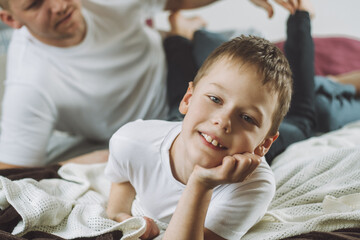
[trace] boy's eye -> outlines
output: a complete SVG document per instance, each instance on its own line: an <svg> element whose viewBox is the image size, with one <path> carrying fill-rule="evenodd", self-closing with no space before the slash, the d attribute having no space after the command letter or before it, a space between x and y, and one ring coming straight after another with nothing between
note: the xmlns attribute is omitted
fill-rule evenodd
<svg viewBox="0 0 360 240"><path fill-rule="evenodd" d="M28 10L36 7L43 1L41 0L33 0L35 1L31 1L26 8L26 10Z"/></svg>
<svg viewBox="0 0 360 240"><path fill-rule="evenodd" d="M209 96L210 100L213 101L213 102L218 104L221 103L221 100L218 98L214 96Z"/></svg>
<svg viewBox="0 0 360 240"><path fill-rule="evenodd" d="M241 115L241 118L245 120L245 121L254 125L256 125L256 122L253 120L255 119L253 119L247 115L243 114L245 115Z"/></svg>

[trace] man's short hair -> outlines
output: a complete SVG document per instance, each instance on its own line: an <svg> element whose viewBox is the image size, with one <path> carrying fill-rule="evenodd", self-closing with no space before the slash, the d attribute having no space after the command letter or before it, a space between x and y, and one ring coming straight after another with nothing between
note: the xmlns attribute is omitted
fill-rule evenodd
<svg viewBox="0 0 360 240"><path fill-rule="evenodd" d="M292 73L288 62L284 54L274 44L267 40L259 37L243 35L226 42L212 52L199 70L197 75L194 80L194 86L202 78L209 73L212 66L221 60L225 59L241 66L245 65L252 66L258 69L259 76L262 76L261 82L269 91L278 95L278 102L272 117L272 124L268 134L270 136L274 136L277 132L282 121L289 109L291 100L292 90Z"/></svg>

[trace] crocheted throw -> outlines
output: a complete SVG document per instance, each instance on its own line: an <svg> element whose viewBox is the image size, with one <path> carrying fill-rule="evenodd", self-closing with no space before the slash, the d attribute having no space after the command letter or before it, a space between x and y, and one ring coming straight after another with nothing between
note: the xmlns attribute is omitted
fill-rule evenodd
<svg viewBox="0 0 360 240"><path fill-rule="evenodd" d="M345 228L360 227L360 121L348 125L342 129L292 145L282 154L274 160L272 167L275 174L277 185L277 191L265 217L245 235L242 239L279 239L314 231L331 231ZM4 177L0 177L0 208L4 209L11 204L21 216L22 220L11 233L20 237L29 231L41 231L51 233L66 239L97 236L109 232L117 230L123 231L123 239L138 239L143 233L145 229L145 221L140 217L135 217L121 223L115 222L106 218L105 207L110 188L110 184L103 174L104 164L85 165L69 164L62 167L58 172L62 179L46 179L39 181L32 179L24 179L12 181ZM137 215L141 215L141 209L136 209L136 202L134 204ZM166 225L158 225L162 228Z"/></svg>
<svg viewBox="0 0 360 240"><path fill-rule="evenodd" d="M123 231L123 235L122 239L130 240L139 238L145 231L145 222L143 218L139 217L132 218L120 223L107 219L105 213L105 208L108 195L110 188L110 182L106 180L103 174L105 164L82 165L72 164L68 164L59 169L59 174L63 179L46 179L39 181L30 178L13 181L0 176L0 208L3 209L11 204L21 216L22 220L14 229L12 235L22 236L29 231L40 231L54 234L63 238L68 239L83 237L92 237L117 230Z"/></svg>
<svg viewBox="0 0 360 240"><path fill-rule="evenodd" d="M294 144L274 160L272 167L275 175L277 186L276 194L264 218L245 235L242 239L280 239L313 231L319 231L328 232L340 229L360 226L360 121L348 125L337 131L332 132Z"/></svg>

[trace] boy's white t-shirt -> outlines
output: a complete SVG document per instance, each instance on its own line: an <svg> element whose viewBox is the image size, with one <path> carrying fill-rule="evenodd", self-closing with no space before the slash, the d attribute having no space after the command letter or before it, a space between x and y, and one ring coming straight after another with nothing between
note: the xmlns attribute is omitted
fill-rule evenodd
<svg viewBox="0 0 360 240"><path fill-rule="evenodd" d="M167 68L161 39L159 34L145 25L144 16L146 12L164 8L166 0L141 0L123 1L83 0L83 12L87 26L87 33L83 42L74 47L60 48L47 45L34 38L25 27L14 32L8 54L6 88L4 94L0 144L0 161L9 164L32 166L45 165L46 148L50 137L54 129L98 141L108 141L114 132L125 123L138 119L165 119L167 115L166 86L166 78Z"/></svg>
<svg viewBox="0 0 360 240"><path fill-rule="evenodd" d="M129 181L136 190L138 202L147 216L165 223L169 223L184 189L185 185L177 181L172 174L169 158L169 150L174 140L181 130L181 122L170 122L158 120L151 120L145 121L139 120L125 125L114 134L110 141L110 154L105 173L111 182L124 182ZM275 193L275 182L273 174L264 158L251 178L242 183L220 185L214 189L205 222L205 227L222 237L228 239L239 239L257 222L262 218Z"/></svg>

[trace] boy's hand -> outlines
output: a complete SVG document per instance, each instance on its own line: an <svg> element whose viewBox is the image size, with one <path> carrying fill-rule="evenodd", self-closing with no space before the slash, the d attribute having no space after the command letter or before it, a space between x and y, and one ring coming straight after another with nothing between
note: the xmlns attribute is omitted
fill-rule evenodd
<svg viewBox="0 0 360 240"><path fill-rule="evenodd" d="M153 219L146 217L142 217L145 219L146 223L146 229L144 233L140 238L140 239L144 240L148 239L152 239L157 236L159 235L160 231L157 225L154 221ZM127 219L132 217L132 216L126 213L119 213L112 219L118 222L121 222Z"/></svg>
<svg viewBox="0 0 360 240"><path fill-rule="evenodd" d="M143 240L149 239L153 239L155 237L159 235L160 231L157 225L152 218L145 217L144 218L146 222L146 228L145 233L139 238Z"/></svg>
<svg viewBox="0 0 360 240"><path fill-rule="evenodd" d="M192 177L194 177L203 184L210 189L212 189L218 185L222 184L231 183L241 182L245 180L254 171L261 161L261 157L257 155L249 153L242 154L236 154L232 156L227 156L223 158L222 164L214 168L209 169L203 168L197 165L192 173Z"/></svg>

